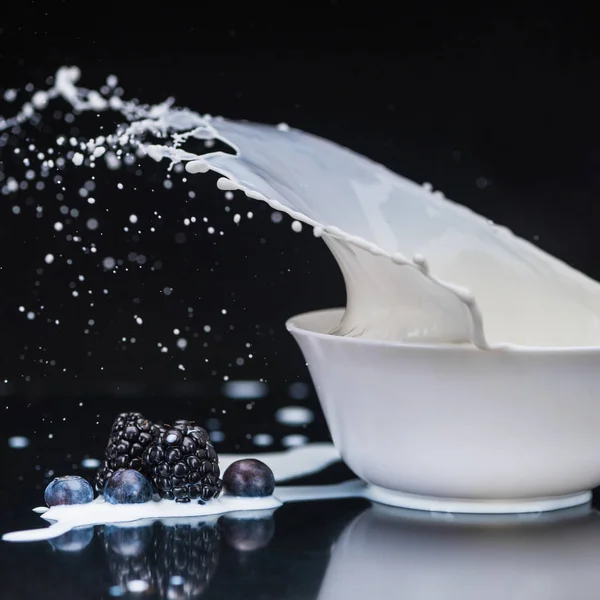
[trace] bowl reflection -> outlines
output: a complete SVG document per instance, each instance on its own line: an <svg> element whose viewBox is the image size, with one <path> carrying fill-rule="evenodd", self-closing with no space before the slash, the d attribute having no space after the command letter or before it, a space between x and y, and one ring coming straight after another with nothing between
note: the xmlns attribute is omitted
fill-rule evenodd
<svg viewBox="0 0 600 600"><path fill-rule="evenodd" d="M468 600L522 598L529 600L578 599L595 598L600 588L600 514L586 507L528 516L443 516L377 505L373 505L349 524L334 546L330 563L319 594L319 600L349 600L365 598L415 600Z"/></svg>

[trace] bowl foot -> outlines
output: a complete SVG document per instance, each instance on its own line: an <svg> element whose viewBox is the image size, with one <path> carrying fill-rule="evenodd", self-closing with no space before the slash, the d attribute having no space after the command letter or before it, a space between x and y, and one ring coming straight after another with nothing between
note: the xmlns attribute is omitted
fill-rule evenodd
<svg viewBox="0 0 600 600"><path fill-rule="evenodd" d="M531 513L557 510L572 507L590 502L592 495L591 491L587 491L568 495L551 497L496 500L481 500L446 498L430 497L394 491L372 485L368 485L364 496L372 501L403 508L433 512L485 514Z"/></svg>

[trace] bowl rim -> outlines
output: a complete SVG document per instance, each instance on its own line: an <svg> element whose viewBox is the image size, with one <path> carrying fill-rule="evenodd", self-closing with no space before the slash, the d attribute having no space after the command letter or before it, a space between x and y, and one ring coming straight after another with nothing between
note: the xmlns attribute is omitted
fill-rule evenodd
<svg viewBox="0 0 600 600"><path fill-rule="evenodd" d="M377 347L394 347L406 349L453 352L503 352L544 355L550 354L555 356L566 355L596 355L600 357L600 346L529 346L507 343L491 345L490 349L481 349L473 345L465 344L437 343L425 343L419 344L396 341L340 336L309 329L296 322L302 320L319 315L329 313L338 313L342 314L346 307L333 307L308 311L296 314L286 320L285 327L292 335L297 334L302 336L313 337L331 341L334 339L346 344L356 344Z"/></svg>

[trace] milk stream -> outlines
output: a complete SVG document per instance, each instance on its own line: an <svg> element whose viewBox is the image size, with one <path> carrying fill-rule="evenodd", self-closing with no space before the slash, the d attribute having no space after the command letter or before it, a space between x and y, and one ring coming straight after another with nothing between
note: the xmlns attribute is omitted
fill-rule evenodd
<svg viewBox="0 0 600 600"><path fill-rule="evenodd" d="M242 513L248 511L263 511L276 509L286 502L291 502L361 496L366 493L366 485L357 479L339 484L320 486L277 486L272 496L261 498L242 498L225 494L203 505L195 503L182 504L167 500L151 501L143 504L127 505L113 505L105 502L101 497L88 504L35 508L34 512L41 514L44 519L52 523L50 527L6 533L2 537L3 541L24 542L53 539L75 528L104 524L125 523L146 519L157 520L171 518L213 517L226 513ZM338 452L331 443L315 443L283 452L263 453L255 456L272 467L277 483L317 472L340 460ZM223 471L234 461L248 456L222 454L218 461Z"/></svg>
<svg viewBox="0 0 600 600"><path fill-rule="evenodd" d="M331 142L281 124L276 127L202 115L186 108L176 108L171 100L151 107L77 86L80 73L76 67L60 68L49 91L37 91L16 116L0 123L0 131L32 118L60 95L78 112L114 110L127 120L114 134L88 141L71 159L81 165L85 155L99 157L109 148L132 147L158 160L167 159L172 164L183 162L189 174L213 171L222 175L217 185L224 190L239 190L314 228L315 235L321 236L337 260L346 282L347 304L343 318L331 334L408 343L472 344L482 349L530 347L600 347L600 284L517 236L469 210L349 150ZM210 152L200 155L186 150L187 140L220 140L231 147L235 153ZM148 134L165 140L163 144L146 144Z"/></svg>

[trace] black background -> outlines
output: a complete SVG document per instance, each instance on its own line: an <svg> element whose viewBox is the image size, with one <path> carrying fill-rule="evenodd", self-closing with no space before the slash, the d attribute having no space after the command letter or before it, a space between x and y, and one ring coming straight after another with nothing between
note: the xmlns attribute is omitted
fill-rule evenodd
<svg viewBox="0 0 600 600"><path fill-rule="evenodd" d="M544 247L592 276L600 276L598 224L599 52L593 21L583 14L529 5L507 16L484 10L464 12L458 5L356 6L350 3L233 5L102 3L17 3L2 16L0 42L2 86L16 89L31 81L37 88L64 63L80 65L83 85L98 89L108 74L116 74L127 95L152 103L174 96L178 103L208 113L271 123L283 121L348 146L417 181L431 181L437 189ZM193 183L197 198L187 199L190 183L163 190L164 168L144 162L144 177L97 169L96 204L91 208L76 192L90 174L72 167L63 172L64 204L81 212L61 234L51 228L59 216L55 189L21 191L1 198L0 210L0 320L4 350L0 356L0 380L7 379L6 393L52 394L89 393L129 382L146 390L182 383L262 378L276 385L307 378L302 359L282 323L296 312L344 304L344 284L326 248L306 230L299 235L292 232L287 218L275 225L270 222L270 210L256 202L235 197L230 214L209 176ZM99 245L98 255L85 255L64 237L69 232ZM46 135L32 129L30 138L42 148L51 144L60 128L49 115L44 122L55 128ZM207 217L224 236L209 236L203 224L185 228L184 217ZM123 259L128 270L106 274L99 262L104 255ZM23 172L6 148L1 155L5 177ZM176 350L173 329L188 327L186 352ZM122 232L131 213L138 214L140 235ZM250 210L256 217L235 227L231 214ZM77 122L85 134L97 134L93 119L84 118ZM141 267L127 261L129 252L143 253L149 261ZM147 234L156 210L163 217L155 235ZM89 233L84 225L89 216L100 219L100 229ZM12 115L18 102L2 104L1 114ZM29 322L17 307L36 312L36 319ZM42 261L48 251L58 256L51 266ZM185 244L174 242L180 232L187 234ZM149 269L157 259L163 264L159 272ZM23 207L19 217L11 213L14 204ZM172 296L164 297L163 287L173 287ZM144 326L135 325L134 315L144 318ZM71 297L73 280L81 296ZM89 317L97 323L84 334ZM43 206L43 217L36 218L35 209ZM159 341L170 349L161 355ZM90 311L90 290L96 306Z"/></svg>
<svg viewBox="0 0 600 600"><path fill-rule="evenodd" d="M595 19L589 14L527 3L511 14L451 4L303 3L156 3L9 2L0 15L0 88L46 87L45 79L66 63L82 67L82 85L98 89L109 74L117 75L126 95L153 104L169 97L200 112L275 124L282 121L352 148L419 182L429 181L451 198L506 226L592 276L599 278L600 53ZM253 434L268 431L275 436L275 450L286 433L305 433L315 441L329 437L314 396L290 398L289 384L309 381L302 356L284 327L285 319L301 311L344 305L344 285L332 257L309 230L293 234L288 217L275 224L267 207L240 196L226 202L210 175L164 189L165 167L144 160L142 177L130 171L64 169L62 185L0 195L0 429L4 437L26 434L33 442L25 451L10 450L0 439L2 531L41 524L26 509L40 503L44 484L55 474L80 472L81 458L101 455L112 417L122 410L141 409L151 418L219 418L226 438L218 448L249 453ZM101 577L91 584L105 590L109 579L89 567L98 561L90 554L86 568L50 562L26 595L18 595L24 576L19 566L49 559L49 546L13 549L5 544L0 558L7 567L7 597L94 597L86 577ZM270 393L255 402L236 402L220 396L224 378L267 381ZM273 421L275 408L297 402L315 409L316 421L304 428L287 428ZM45 130L30 126L26 133L39 149L48 148L65 128L47 113ZM0 151L1 188L10 175L22 179L24 170L9 141ZM316 519L322 508L302 508L296 517L277 521L295 526ZM95 205L88 205L77 192L92 173L96 176ZM86 115L76 122L85 136L98 134L94 116ZM124 261L117 273L104 271L100 262L107 255ZM58 192L63 194L62 204L80 210L78 218L60 218ZM0 101L0 115L11 116L20 104ZM137 229L125 233L131 213L140 217ZM87 231L85 221L93 217L101 222L98 231ZM127 259L131 252L148 257L142 266ZM98 254L85 254L80 246L95 242ZM203 216L224 236L209 235ZM255 213L234 226L232 214ZM66 241L66 234L82 235L81 245ZM53 577L74 569L81 579ZM178 336L189 341L184 352L175 346ZM186 228L182 219L193 216L201 222ZM64 220L65 230L57 233L52 224ZM57 257L50 266L43 261L48 252ZM324 557L331 539L318 546ZM37 315L29 321L19 306ZM72 297L72 283L81 295Z"/></svg>

